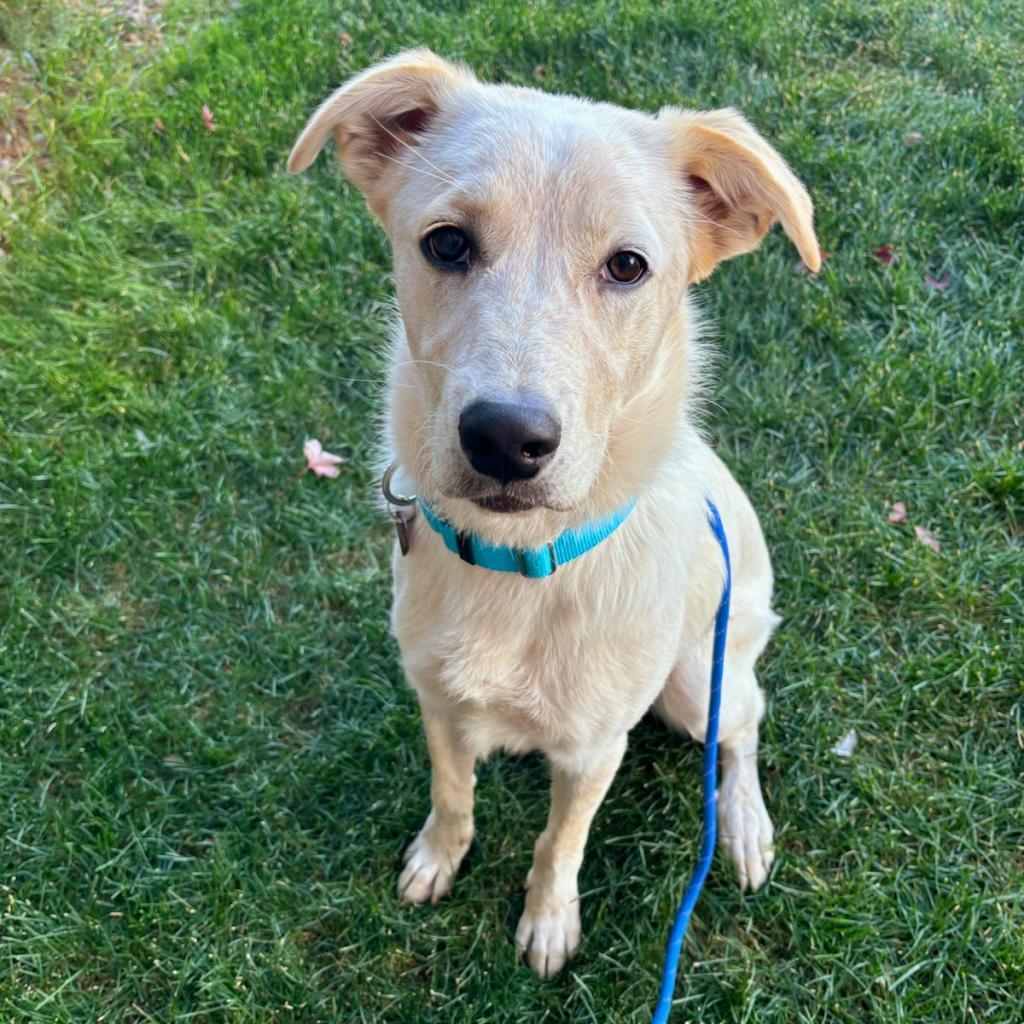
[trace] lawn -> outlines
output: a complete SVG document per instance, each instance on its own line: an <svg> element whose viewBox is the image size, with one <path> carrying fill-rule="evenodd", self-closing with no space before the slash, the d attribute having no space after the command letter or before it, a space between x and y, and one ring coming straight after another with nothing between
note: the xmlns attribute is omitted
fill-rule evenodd
<svg viewBox="0 0 1024 1024"><path fill-rule="evenodd" d="M406 45L426 44L494 78L654 109L665 103L739 106L776 143L814 195L826 265L811 278L780 233L699 287L719 349L706 428L758 507L775 560L782 628L765 657L764 781L778 832L778 865L763 892L743 898L719 857L686 945L673 1022L1021 1022L1024 1018L1024 28L1024 3L777 0L483 3L187 0L148 10L160 23L140 33L124 23L137 6L0 2L0 115L33 142L0 184L0 636L0 1022L646 1022L653 1005L668 922L699 847L699 750L652 721L642 723L596 825L582 874L584 942L570 969L546 985L515 961L512 939L533 839L547 812L542 761L495 757L478 772L478 836L451 899L436 908L400 908L393 892L400 852L428 810L428 768L415 702L403 683L387 623L391 531L374 510L372 464L390 296L388 247L359 198L325 158L301 179L284 174L284 157L310 109L348 74ZM307 436L348 459L336 481L299 474ZM832 748L853 728L859 743L847 759ZM886 521L893 501L906 502L907 522Z"/></svg>

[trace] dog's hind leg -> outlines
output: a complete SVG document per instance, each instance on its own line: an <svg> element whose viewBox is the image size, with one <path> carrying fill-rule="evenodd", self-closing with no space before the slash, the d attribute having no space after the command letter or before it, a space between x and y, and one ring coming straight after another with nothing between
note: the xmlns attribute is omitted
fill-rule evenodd
<svg viewBox="0 0 1024 1024"><path fill-rule="evenodd" d="M473 838L473 800L475 755L460 735L456 722L431 712L423 706L422 717L431 760L431 790L432 808L420 832L405 852L403 869L398 882L398 892L403 903L437 902L450 891L454 878Z"/></svg>
<svg viewBox="0 0 1024 1024"><path fill-rule="evenodd" d="M754 662L769 638L778 618L757 601L757 612L739 594L731 618L724 670L719 736L721 772L718 799L718 842L736 866L741 889L757 890L767 878L774 859L773 826L764 803L757 769L758 725L766 705L754 671ZM681 657L655 705L655 711L671 726L684 731L700 743L705 739L710 679L710 633L699 646L699 654L691 650Z"/></svg>

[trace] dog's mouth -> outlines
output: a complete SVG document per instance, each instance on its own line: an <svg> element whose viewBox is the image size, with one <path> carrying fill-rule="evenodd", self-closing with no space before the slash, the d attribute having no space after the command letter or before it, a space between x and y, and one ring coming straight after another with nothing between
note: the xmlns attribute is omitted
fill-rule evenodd
<svg viewBox="0 0 1024 1024"><path fill-rule="evenodd" d="M537 507L537 503L519 498L507 493L500 493L481 497L471 499L478 507L487 511L501 513L519 513L529 511Z"/></svg>
<svg viewBox="0 0 1024 1024"><path fill-rule="evenodd" d="M440 489L443 497L467 501L482 511L503 515L524 514L532 511L571 512L576 504L564 501L546 486L519 481L502 484L495 481L486 481L477 476L457 480L448 486Z"/></svg>

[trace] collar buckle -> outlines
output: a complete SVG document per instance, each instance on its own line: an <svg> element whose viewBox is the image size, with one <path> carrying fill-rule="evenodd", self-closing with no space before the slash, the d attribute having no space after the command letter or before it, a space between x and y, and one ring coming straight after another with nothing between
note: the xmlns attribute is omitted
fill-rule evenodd
<svg viewBox="0 0 1024 1024"><path fill-rule="evenodd" d="M461 531L456 531L455 536L455 540L458 556L465 562L471 565L476 565L476 559L473 547L473 542L472 535Z"/></svg>

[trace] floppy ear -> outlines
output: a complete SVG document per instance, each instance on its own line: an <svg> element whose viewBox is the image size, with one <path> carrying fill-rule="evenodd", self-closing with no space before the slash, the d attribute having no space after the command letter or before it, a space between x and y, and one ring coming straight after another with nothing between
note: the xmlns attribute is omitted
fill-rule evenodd
<svg viewBox="0 0 1024 1024"><path fill-rule="evenodd" d="M401 53L360 73L334 92L313 114L291 151L287 166L288 172L299 173L311 165L331 134L335 140L339 161L347 176L364 193L375 212L382 212L389 179L405 147L415 146L420 135L426 130L447 97L461 85L472 80L471 74L445 61L426 48Z"/></svg>
<svg viewBox="0 0 1024 1024"><path fill-rule="evenodd" d="M820 269L821 257L813 226L813 207L808 193L775 149L737 112L730 109L702 112L665 108L659 114L659 121L668 128L672 141L674 163L687 183L697 213L690 237L690 283L705 279L719 261L753 250L774 222L779 221L808 268L815 273Z"/></svg>

